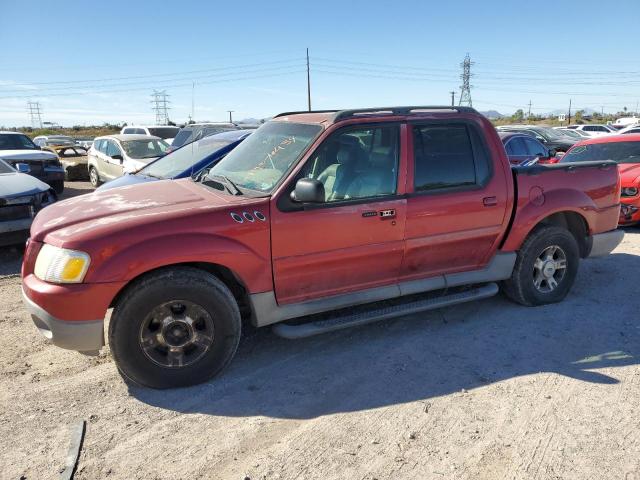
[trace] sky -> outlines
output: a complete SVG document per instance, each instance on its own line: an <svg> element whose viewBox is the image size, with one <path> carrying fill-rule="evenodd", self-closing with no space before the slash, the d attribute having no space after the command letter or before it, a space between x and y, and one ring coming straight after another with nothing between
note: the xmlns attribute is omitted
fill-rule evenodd
<svg viewBox="0 0 640 480"><path fill-rule="evenodd" d="M559 110L589 108L611 112L637 110L640 99L640 56L637 51L640 13L640 0L622 0L606 3L591 1L422 1L418 0L386 1L225 1L153 2L149 0L96 2L76 1L0 0L0 127L31 125L27 102L39 102L43 120L67 126L110 123L153 124L152 91L163 90L169 95L171 121L182 123L192 115L196 121L225 121L232 109L234 120L269 117L280 112L307 109L306 48L310 56L311 96L313 109L450 104L452 89L458 104L462 60L468 52L472 61L472 99L474 108L511 114L519 108L536 114Z"/></svg>

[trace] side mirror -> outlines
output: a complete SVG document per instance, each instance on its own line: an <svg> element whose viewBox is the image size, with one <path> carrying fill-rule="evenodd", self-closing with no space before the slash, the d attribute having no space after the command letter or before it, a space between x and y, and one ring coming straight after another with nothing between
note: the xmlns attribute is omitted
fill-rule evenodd
<svg viewBox="0 0 640 480"><path fill-rule="evenodd" d="M302 178L297 181L294 191L291 194L291 200L296 202L315 203L321 203L325 202L325 191L324 186L319 180L307 178Z"/></svg>
<svg viewBox="0 0 640 480"><path fill-rule="evenodd" d="M15 166L16 170L20 173L28 174L30 171L30 167L28 164L22 163L17 163Z"/></svg>
<svg viewBox="0 0 640 480"><path fill-rule="evenodd" d="M110 157L115 160L119 160L121 164L123 162L123 158L122 155L119 154L115 154Z"/></svg>

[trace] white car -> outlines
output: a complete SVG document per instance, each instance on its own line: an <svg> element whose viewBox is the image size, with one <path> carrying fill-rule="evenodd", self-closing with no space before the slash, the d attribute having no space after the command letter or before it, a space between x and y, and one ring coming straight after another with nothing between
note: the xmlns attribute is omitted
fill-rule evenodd
<svg viewBox="0 0 640 480"><path fill-rule="evenodd" d="M104 182L112 180L128 173L132 173L142 168L152 161L166 153L170 145L160 138L153 136L128 134L126 135L112 135L97 137L87 153L89 178L93 186L97 187Z"/></svg>
<svg viewBox="0 0 640 480"><path fill-rule="evenodd" d="M595 137L617 133L615 129L607 125L599 124L588 124L586 125L571 125L565 128L572 130L576 130L579 131L584 132L591 137Z"/></svg>
<svg viewBox="0 0 640 480"><path fill-rule="evenodd" d="M121 129L121 135L127 135L136 134L156 136L162 139L170 145L172 144L173 140L180 129L179 127L173 126L126 126Z"/></svg>
<svg viewBox="0 0 640 480"><path fill-rule="evenodd" d="M640 124L634 124L626 127L617 131L617 134L636 134L640 133Z"/></svg>

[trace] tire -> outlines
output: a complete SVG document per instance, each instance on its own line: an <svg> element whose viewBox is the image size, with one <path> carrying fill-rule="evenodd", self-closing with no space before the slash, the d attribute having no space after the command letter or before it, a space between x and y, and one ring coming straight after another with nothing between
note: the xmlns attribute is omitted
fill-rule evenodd
<svg viewBox="0 0 640 480"><path fill-rule="evenodd" d="M52 181L50 185L53 189L55 193L59 195L63 193L64 189L64 180L55 180L57 181Z"/></svg>
<svg viewBox="0 0 640 480"><path fill-rule="evenodd" d="M241 319L237 302L227 287L213 275L195 268L187 267L171 267L152 273L131 284L118 302L112 314L109 329L109 344L118 369L124 378L142 386L160 389L190 386L207 381L222 371L234 357L241 335ZM210 340L208 347L204 350L202 338ZM185 306L185 310L180 311L180 306ZM191 318L192 324L187 322Z"/></svg>
<svg viewBox="0 0 640 480"><path fill-rule="evenodd" d="M103 182L100 179L99 173L95 167L91 166L90 168L89 166L89 180L93 187L96 188L100 186Z"/></svg>
<svg viewBox="0 0 640 480"><path fill-rule="evenodd" d="M510 278L503 283L503 292L513 301L526 306L536 306L560 302L566 297L574 283L577 274L580 257L578 244L573 235L566 229L554 226L543 226L537 228L527 237L518 253L514 269ZM564 267L560 268L564 260Z"/></svg>

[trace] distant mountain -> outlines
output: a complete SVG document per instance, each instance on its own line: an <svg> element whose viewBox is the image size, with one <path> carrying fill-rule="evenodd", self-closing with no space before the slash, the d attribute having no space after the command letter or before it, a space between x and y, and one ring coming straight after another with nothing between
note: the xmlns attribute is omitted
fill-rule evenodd
<svg viewBox="0 0 640 480"><path fill-rule="evenodd" d="M571 111L572 115L574 115L576 111L580 111L581 110L583 111L585 115L592 115L595 113L600 113L600 111L592 108L587 107L585 108L576 108L572 107ZM545 116L553 116L553 117L557 116L561 114L567 114L568 112L568 107L565 109L557 109L547 113Z"/></svg>
<svg viewBox="0 0 640 480"><path fill-rule="evenodd" d="M490 111L481 111L480 113L486 117L490 119L497 119L502 118L505 116L503 115L497 111L493 110L488 110Z"/></svg>
<svg viewBox="0 0 640 480"><path fill-rule="evenodd" d="M253 125L255 125L260 124L262 120L261 119L251 118L245 118L234 123L242 124Z"/></svg>

